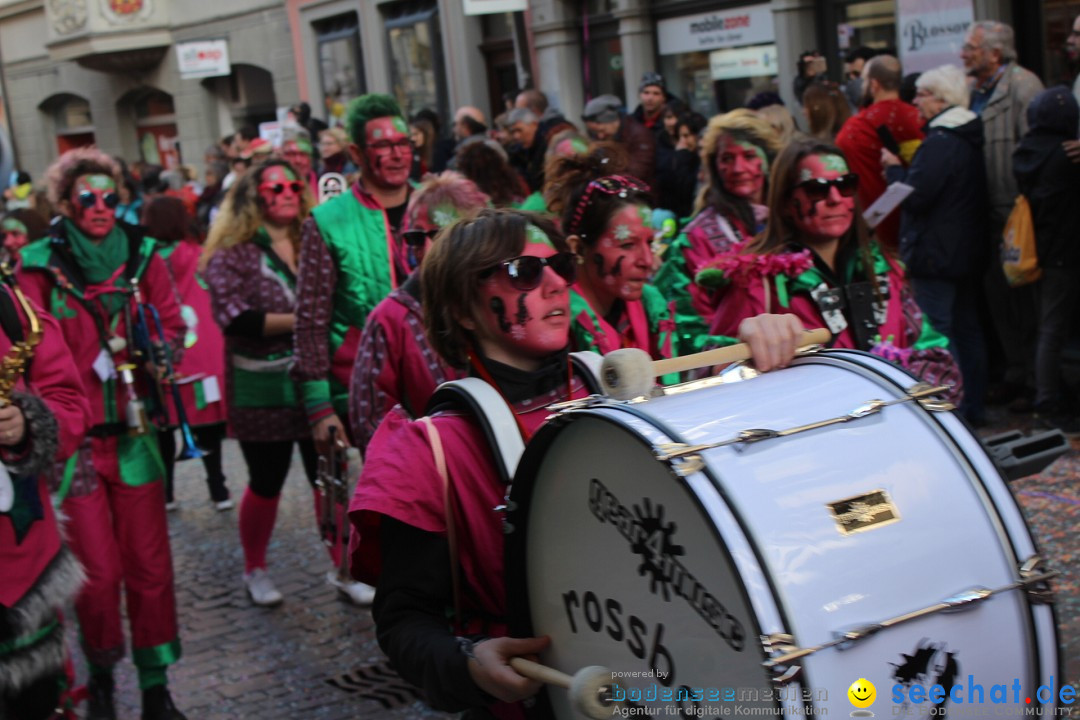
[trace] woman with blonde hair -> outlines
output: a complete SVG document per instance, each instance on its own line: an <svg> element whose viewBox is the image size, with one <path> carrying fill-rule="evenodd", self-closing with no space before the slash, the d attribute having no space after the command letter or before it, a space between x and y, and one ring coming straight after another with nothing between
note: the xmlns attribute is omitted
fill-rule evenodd
<svg viewBox="0 0 1080 720"><path fill-rule="evenodd" d="M284 599L267 574L266 552L274 526L280 493L289 471L294 443L299 447L308 481L314 484L317 457L307 419L289 370L292 363L296 274L301 225L312 207L311 196L290 164L282 160L270 160L245 173L230 190L208 236L202 261L211 294L213 313L225 336L228 421L233 435L238 439L249 471L249 484L239 506L239 532L245 560L244 584L255 605L276 605Z"/></svg>
<svg viewBox="0 0 1080 720"><path fill-rule="evenodd" d="M780 140L772 126L750 109L739 109L711 118L706 128L701 151L706 180L695 204L697 213L670 247L665 262L653 282L669 301L675 302L681 354L697 351L707 345L732 343L732 338L711 338L707 332L718 301L716 293L697 286L693 280L698 271L719 255L751 239L763 226L768 213L764 203L770 166L781 147Z"/></svg>

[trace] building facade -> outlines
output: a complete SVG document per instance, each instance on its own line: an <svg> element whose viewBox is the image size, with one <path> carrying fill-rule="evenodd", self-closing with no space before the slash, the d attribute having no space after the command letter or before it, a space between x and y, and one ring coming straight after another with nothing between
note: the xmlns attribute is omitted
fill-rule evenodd
<svg viewBox="0 0 1080 720"><path fill-rule="evenodd" d="M181 162L201 166L204 148L243 125L276 121L287 106L304 99L318 118L340 124L349 99L369 91L395 94L408 114L430 107L447 120L460 105L478 106L491 117L505 110L504 99L523 87L538 86L569 119L578 122L586 98L607 92L622 97L631 111L637 104L637 83L644 71L661 71L671 91L705 116L737 107L758 91L775 90L794 109L792 86L797 58L802 50L817 49L828 58L830 76L840 81L845 49L863 44L927 58L925 41L957 49L963 38L963 19L1002 19L1016 25L1021 61L1052 83L1073 76L1061 51L1080 0L527 0L240 0L189 2L178 0L0 0L0 57L5 107L18 166L37 176L60 151L89 142L127 159L171 166ZM471 14L480 5L500 12ZM516 5L526 7L521 13L501 10Z"/></svg>

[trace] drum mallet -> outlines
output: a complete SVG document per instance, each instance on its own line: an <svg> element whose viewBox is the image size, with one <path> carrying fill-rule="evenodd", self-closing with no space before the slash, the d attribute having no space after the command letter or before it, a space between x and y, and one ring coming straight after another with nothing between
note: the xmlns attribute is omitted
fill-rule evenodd
<svg viewBox="0 0 1080 720"><path fill-rule="evenodd" d="M648 396L655 383L655 377L663 375L746 360L752 357L749 344L741 343L734 345L664 360L653 361L645 351L635 348L626 348L613 351L603 357L600 377L602 387L606 395L615 399L625 401L641 396ZM800 346L827 343L832 336L827 329L804 331Z"/></svg>
<svg viewBox="0 0 1080 720"><path fill-rule="evenodd" d="M589 718L598 720L613 717L618 705L611 699L612 670L601 666L586 666L572 676L555 669L521 657L513 657L508 663L518 674L533 680L567 689L573 706Z"/></svg>

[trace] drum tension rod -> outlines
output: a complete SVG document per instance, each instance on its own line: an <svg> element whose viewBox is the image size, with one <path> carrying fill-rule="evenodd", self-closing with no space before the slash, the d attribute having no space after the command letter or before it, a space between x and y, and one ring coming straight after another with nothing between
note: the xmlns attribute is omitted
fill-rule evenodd
<svg viewBox="0 0 1080 720"><path fill-rule="evenodd" d="M763 667L770 668L786 665L793 661L831 647L841 650L847 649L857 642L870 637L881 631L933 614L965 611L996 595L1021 588L1027 588L1033 602L1045 602L1049 593L1047 589L1033 589L1028 586L1042 583L1058 575L1058 571L1037 572L1036 568L1042 562L1038 556L1032 556L1020 568L1021 579L994 589L976 587L963 591L932 605L882 621L834 633L834 639L813 647L803 648L794 648L785 639L793 641L790 635L776 635L763 638L763 646L767 652L775 650L783 653L764 662Z"/></svg>
<svg viewBox="0 0 1080 720"><path fill-rule="evenodd" d="M679 443L661 444L657 449L656 459L662 462L666 462L728 445L736 445L743 446L764 440L779 438L864 418L879 413L886 407L914 401L918 402L929 410L938 411L955 409L952 404L934 399L933 396L947 390L949 386L931 386L922 382L909 388L907 394L901 397L886 401L876 399L868 401L844 415L782 430L764 429L748 429L738 432L735 436L718 442L689 446Z"/></svg>

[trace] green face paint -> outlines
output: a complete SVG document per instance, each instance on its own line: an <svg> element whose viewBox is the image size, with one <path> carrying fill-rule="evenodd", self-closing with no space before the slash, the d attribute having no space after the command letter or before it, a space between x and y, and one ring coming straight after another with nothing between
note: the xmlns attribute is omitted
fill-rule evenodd
<svg viewBox="0 0 1080 720"><path fill-rule="evenodd" d="M527 244L540 244L545 245L553 249L556 249L548 236L542 230L530 223L526 228L526 236Z"/></svg>
<svg viewBox="0 0 1080 720"><path fill-rule="evenodd" d="M115 190L116 186L114 180L109 176L101 174L94 174L81 177L80 180L87 186L92 189L106 191Z"/></svg>
<svg viewBox="0 0 1080 720"><path fill-rule="evenodd" d="M646 227L651 227L652 219L652 210L644 205L636 205L642 224Z"/></svg>
<svg viewBox="0 0 1080 720"><path fill-rule="evenodd" d="M15 218L6 218L0 225L0 230L7 232L14 232L26 235L28 231L25 225Z"/></svg>
<svg viewBox="0 0 1080 720"><path fill-rule="evenodd" d="M819 156L822 158L822 163L826 170L834 171L843 174L849 173L849 168L845 160L841 156L833 154Z"/></svg>
<svg viewBox="0 0 1080 720"><path fill-rule="evenodd" d="M762 172L767 175L769 171L769 163L768 158L764 150L760 147L752 143L745 141L739 141L738 146L744 149L752 150L760 159Z"/></svg>
<svg viewBox="0 0 1080 720"><path fill-rule="evenodd" d="M429 212L432 222L441 229L449 225L458 220L460 216L455 206L449 203L442 203Z"/></svg>
<svg viewBox="0 0 1080 720"><path fill-rule="evenodd" d="M399 117L393 117L392 121L394 128L398 130L400 133L408 135L409 131L408 126L406 122L403 118Z"/></svg>

